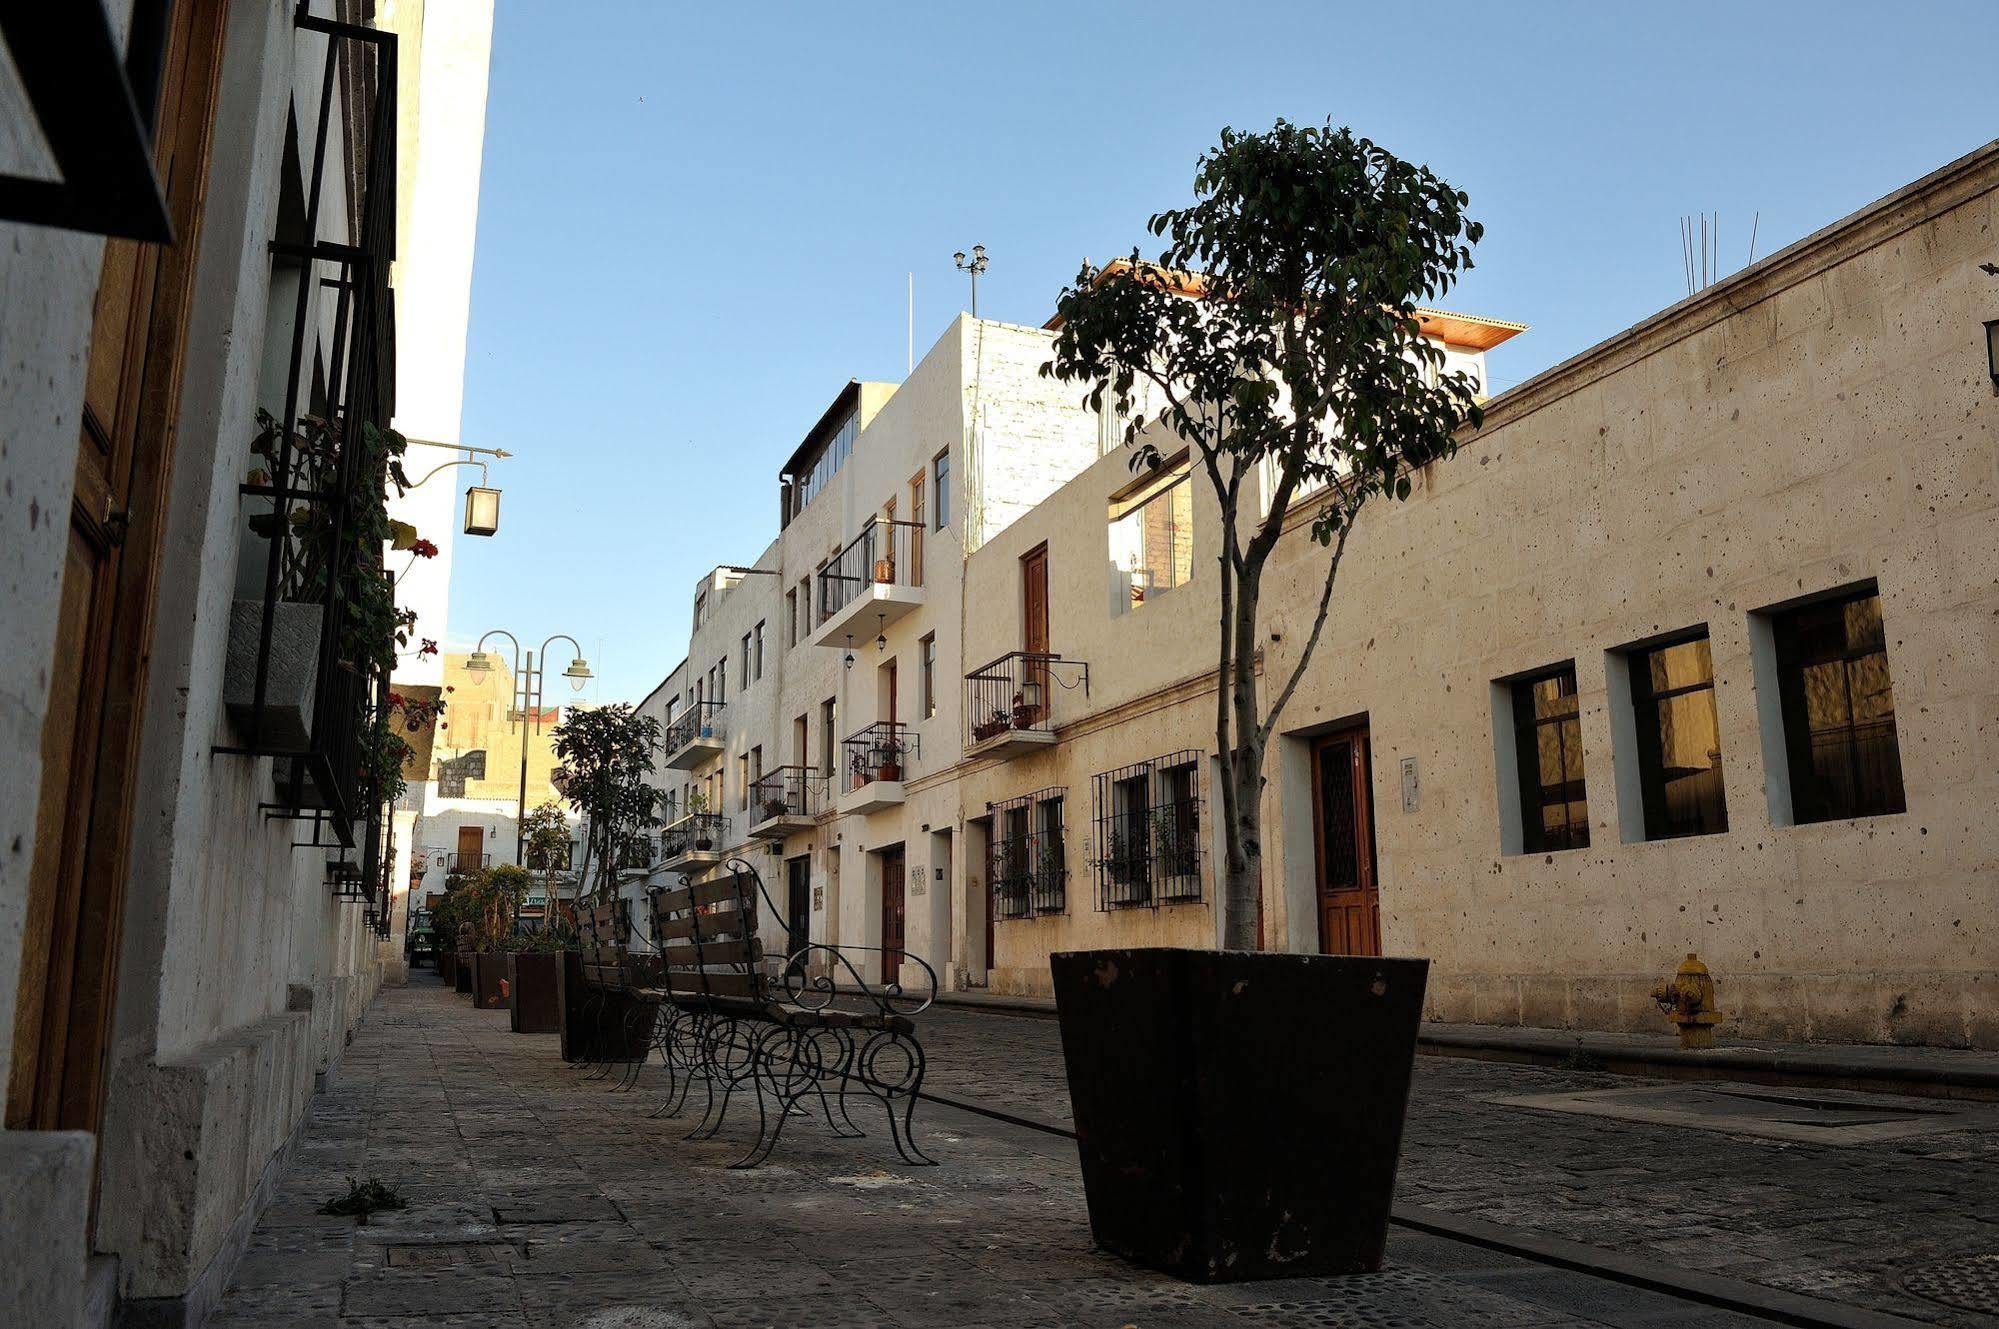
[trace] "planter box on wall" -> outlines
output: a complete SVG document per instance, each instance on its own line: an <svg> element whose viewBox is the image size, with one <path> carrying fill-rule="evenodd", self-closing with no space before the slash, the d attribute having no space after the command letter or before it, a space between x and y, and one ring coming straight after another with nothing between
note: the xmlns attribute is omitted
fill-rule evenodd
<svg viewBox="0 0 1999 1329"><path fill-rule="evenodd" d="M1051 966L1092 1231L1099 1244L1131 1261L1201 1283L1377 1271L1381 1265L1429 961L1145 948L1055 954Z"/></svg>
<svg viewBox="0 0 1999 1329"><path fill-rule="evenodd" d="M561 956L556 952L518 953L508 954L507 972L512 1031L518 1033L558 1033L561 1025L557 988L557 973Z"/></svg>
<svg viewBox="0 0 1999 1329"><path fill-rule="evenodd" d="M305 750L311 742L311 722L324 608L318 605L281 600L273 605L263 720L259 736L260 745ZM255 718L255 695L263 605L259 599L238 599L232 602L223 699L232 722L243 736L250 736Z"/></svg>

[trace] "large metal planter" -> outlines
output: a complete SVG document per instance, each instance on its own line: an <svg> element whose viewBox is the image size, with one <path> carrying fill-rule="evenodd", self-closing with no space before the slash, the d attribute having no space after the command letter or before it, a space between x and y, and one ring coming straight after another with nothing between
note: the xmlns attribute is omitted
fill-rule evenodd
<svg viewBox="0 0 1999 1329"><path fill-rule="evenodd" d="M480 952L474 957L472 991L474 1005L480 1009L504 1009L508 1004L505 985L507 979L509 955L497 952Z"/></svg>
<svg viewBox="0 0 1999 1329"><path fill-rule="evenodd" d="M461 951L456 953L456 962L454 968L454 979L455 991L460 994L473 995L474 988L475 952Z"/></svg>
<svg viewBox="0 0 1999 1329"><path fill-rule="evenodd" d="M441 981L455 990L457 986L457 954L449 949L436 952L437 969Z"/></svg>
<svg viewBox="0 0 1999 1329"><path fill-rule="evenodd" d="M1054 954L1050 959L1092 1231L1099 1245L1131 1261L1200 1283L1366 1272L1381 1266L1428 967L1427 959L1314 956L1147 948Z"/></svg>
<svg viewBox="0 0 1999 1329"><path fill-rule="evenodd" d="M558 1002L557 975L561 955L555 952L514 952L507 956L508 1002L511 1013L511 1029L517 1033L555 1033L561 1030L561 1010Z"/></svg>

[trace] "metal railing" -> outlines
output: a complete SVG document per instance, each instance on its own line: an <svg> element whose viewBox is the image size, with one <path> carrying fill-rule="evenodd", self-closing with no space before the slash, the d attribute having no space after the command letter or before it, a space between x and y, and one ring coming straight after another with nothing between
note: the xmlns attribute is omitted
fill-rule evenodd
<svg viewBox="0 0 1999 1329"><path fill-rule="evenodd" d="M465 872L483 869L491 865L491 853L470 854L453 852L445 854L445 866L447 875L455 875Z"/></svg>
<svg viewBox="0 0 1999 1329"><path fill-rule="evenodd" d="M994 805L989 870L994 899L994 916L1004 920L1065 911L1068 873L1065 818L1066 788L1050 788Z"/></svg>
<svg viewBox="0 0 1999 1329"><path fill-rule="evenodd" d="M921 586L923 581L923 526L919 523L871 517L854 539L818 575L818 617L821 622L841 610L871 585Z"/></svg>
<svg viewBox="0 0 1999 1329"><path fill-rule="evenodd" d="M1187 750L1096 775L1093 780L1097 901L1099 910L1199 901L1202 897L1199 753Z"/></svg>
<svg viewBox="0 0 1999 1329"><path fill-rule="evenodd" d="M903 722L882 721L869 725L843 741L843 751L850 787L857 788L875 781L899 781L903 779L908 760L920 752L920 740Z"/></svg>
<svg viewBox="0 0 1999 1329"><path fill-rule="evenodd" d="M751 814L753 822L763 822L782 817L812 817L817 815L823 803L827 779L817 771L805 766L783 766L770 771L751 786Z"/></svg>
<svg viewBox="0 0 1999 1329"><path fill-rule="evenodd" d="M663 750L670 755L698 738L720 736L723 732L721 720L724 704L709 700L693 702L666 727L662 741Z"/></svg>
<svg viewBox="0 0 1999 1329"><path fill-rule="evenodd" d="M660 838L662 860L671 860L692 852L708 852L720 850L727 844L728 818L721 813L697 812L685 816L665 829Z"/></svg>
<svg viewBox="0 0 1999 1329"><path fill-rule="evenodd" d="M964 721L967 747L979 745L1012 731L1053 735L1057 725L1058 696L1080 686L1088 696L1089 672L1087 663L1065 660L1058 653L1013 651L965 675Z"/></svg>

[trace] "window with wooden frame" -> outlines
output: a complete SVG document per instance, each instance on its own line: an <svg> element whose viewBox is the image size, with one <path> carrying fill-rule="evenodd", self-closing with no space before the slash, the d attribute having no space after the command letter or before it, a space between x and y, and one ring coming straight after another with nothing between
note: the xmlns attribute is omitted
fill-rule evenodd
<svg viewBox="0 0 1999 1329"><path fill-rule="evenodd" d="M1798 824L1900 813L1906 809L1881 600L1871 584L1854 592L1771 615L1792 799L1792 820Z"/></svg>
<svg viewBox="0 0 1999 1329"><path fill-rule="evenodd" d="M1585 848L1590 844L1585 778L1575 669L1572 661L1510 682L1514 750L1518 771L1522 852L1533 853Z"/></svg>
<svg viewBox="0 0 1999 1329"><path fill-rule="evenodd" d="M1189 456L1184 455L1112 500L1109 510L1110 607L1114 615L1129 612L1188 581L1193 571L1193 496Z"/></svg>

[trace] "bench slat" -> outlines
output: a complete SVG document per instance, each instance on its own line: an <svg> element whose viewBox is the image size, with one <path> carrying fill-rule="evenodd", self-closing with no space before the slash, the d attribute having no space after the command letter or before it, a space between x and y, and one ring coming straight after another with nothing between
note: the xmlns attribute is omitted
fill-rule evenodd
<svg viewBox="0 0 1999 1329"><path fill-rule="evenodd" d="M761 958L761 946L755 939L729 940L666 946L663 951L663 958L670 968L691 968L707 965L735 965L753 963Z"/></svg>

